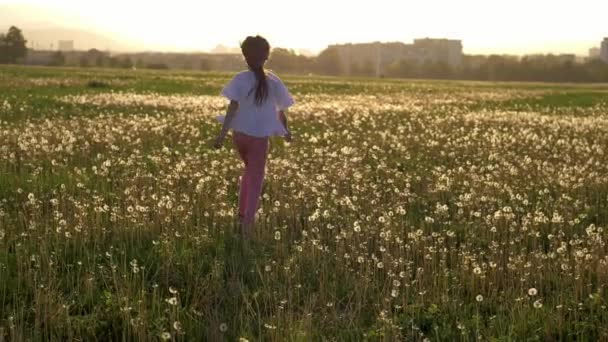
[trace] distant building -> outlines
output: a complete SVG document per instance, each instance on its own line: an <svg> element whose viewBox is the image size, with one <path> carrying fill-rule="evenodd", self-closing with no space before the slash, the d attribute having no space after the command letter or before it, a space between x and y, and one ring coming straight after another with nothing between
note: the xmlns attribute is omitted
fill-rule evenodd
<svg viewBox="0 0 608 342"><path fill-rule="evenodd" d="M589 59L598 59L600 55L600 50L598 47L594 47L589 49L589 56L588 54Z"/></svg>
<svg viewBox="0 0 608 342"><path fill-rule="evenodd" d="M463 48L460 40L437 39L423 38L425 39L416 39L413 44L407 44L400 42L391 42L385 43L379 42L367 43L330 45L327 49L333 49L337 50L343 68L342 72L347 75L355 75L358 73L375 73L377 77L382 75L386 67L395 62L406 61L417 64L432 63L443 63L453 68L458 68L462 66L463 58Z"/></svg>
<svg viewBox="0 0 608 342"><path fill-rule="evenodd" d="M395 61L408 58L410 52L407 45L399 42L387 43L374 42L372 43L348 44L330 45L327 49L335 49L338 53L342 68L341 73L348 75L356 75L360 73L381 75L384 67Z"/></svg>
<svg viewBox="0 0 608 342"><path fill-rule="evenodd" d="M58 43L58 50L64 52L69 52L74 51L74 41L72 40L60 40Z"/></svg>
<svg viewBox="0 0 608 342"><path fill-rule="evenodd" d="M608 37L602 41L600 49L600 59L606 63L608 63Z"/></svg>

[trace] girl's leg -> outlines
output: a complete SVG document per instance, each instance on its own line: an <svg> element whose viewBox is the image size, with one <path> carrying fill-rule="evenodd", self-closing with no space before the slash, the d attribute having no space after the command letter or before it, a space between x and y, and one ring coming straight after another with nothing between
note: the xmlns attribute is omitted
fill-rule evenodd
<svg viewBox="0 0 608 342"><path fill-rule="evenodd" d="M244 216L244 222L246 225L246 233L249 233L252 227L257 209L261 193L265 169L268 145L268 138L252 138L249 146L248 161L245 172L247 176L248 188L245 199L246 202Z"/></svg>
<svg viewBox="0 0 608 342"><path fill-rule="evenodd" d="M240 183L238 206L238 212L240 220L242 221L245 216L247 203L246 199L248 194L248 191L250 187L249 183L249 177L245 174L247 173L243 172Z"/></svg>
<svg viewBox="0 0 608 342"><path fill-rule="evenodd" d="M246 200L248 192L250 186L249 177L247 172L248 158L248 147L249 143L246 136L237 132L233 132L233 142L239 154L245 165L239 184L238 214L240 223L244 220L246 209L247 202Z"/></svg>

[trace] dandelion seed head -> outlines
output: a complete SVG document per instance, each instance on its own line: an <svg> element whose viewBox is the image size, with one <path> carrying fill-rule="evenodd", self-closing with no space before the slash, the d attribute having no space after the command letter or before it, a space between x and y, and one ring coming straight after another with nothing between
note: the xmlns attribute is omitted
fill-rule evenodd
<svg viewBox="0 0 608 342"><path fill-rule="evenodd" d="M171 305L174 306L176 306L178 304L178 300L177 297L172 297L167 299L166 298L166 302Z"/></svg>

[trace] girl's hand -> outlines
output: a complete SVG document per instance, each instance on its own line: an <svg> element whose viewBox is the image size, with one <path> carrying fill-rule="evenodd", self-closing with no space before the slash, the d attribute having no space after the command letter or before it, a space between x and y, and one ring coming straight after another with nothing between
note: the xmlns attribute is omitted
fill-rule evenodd
<svg viewBox="0 0 608 342"><path fill-rule="evenodd" d="M220 149L222 147L224 139L224 135L220 134L214 139L213 143L213 147L216 149Z"/></svg>
<svg viewBox="0 0 608 342"><path fill-rule="evenodd" d="M288 142L292 142L292 135L290 131L287 131L287 133L284 137L285 141Z"/></svg>

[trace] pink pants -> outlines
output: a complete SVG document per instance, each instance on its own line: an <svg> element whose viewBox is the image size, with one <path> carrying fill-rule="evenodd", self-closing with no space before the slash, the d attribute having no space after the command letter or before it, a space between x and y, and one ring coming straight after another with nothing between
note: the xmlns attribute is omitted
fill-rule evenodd
<svg viewBox="0 0 608 342"><path fill-rule="evenodd" d="M268 148L268 138L253 137L239 132L233 131L233 141L239 154L245 165L244 171L241 178L239 197L239 216L243 223L253 223L258 206L259 199L261 194L263 180L265 171L265 167Z"/></svg>

